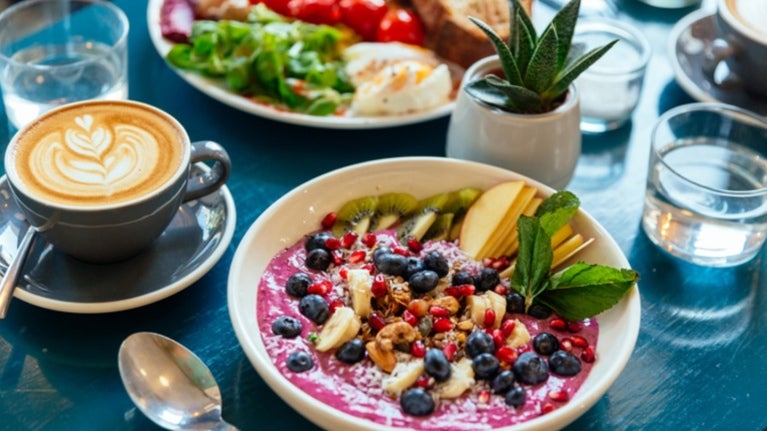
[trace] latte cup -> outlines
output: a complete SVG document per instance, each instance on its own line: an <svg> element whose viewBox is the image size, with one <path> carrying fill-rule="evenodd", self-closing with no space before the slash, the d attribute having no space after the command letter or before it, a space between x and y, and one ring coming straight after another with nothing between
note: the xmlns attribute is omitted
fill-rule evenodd
<svg viewBox="0 0 767 431"><path fill-rule="evenodd" d="M231 163L224 147L209 141L191 142L186 131L179 122L166 112L142 103L131 101L90 100L61 106L44 114L15 134L5 152L4 164L13 198L32 227L56 248L80 260L97 263L115 262L134 256L150 246L168 226L183 202L199 198L215 191L225 183L231 170ZM190 179L191 165L198 162L213 163L203 174Z"/></svg>
<svg viewBox="0 0 767 431"><path fill-rule="evenodd" d="M763 78L767 72L767 0L718 0L715 18L717 38L705 50L704 70L714 84L728 86L738 86L755 96L767 99L767 80ZM722 77L720 71L723 62L726 66L729 73Z"/></svg>

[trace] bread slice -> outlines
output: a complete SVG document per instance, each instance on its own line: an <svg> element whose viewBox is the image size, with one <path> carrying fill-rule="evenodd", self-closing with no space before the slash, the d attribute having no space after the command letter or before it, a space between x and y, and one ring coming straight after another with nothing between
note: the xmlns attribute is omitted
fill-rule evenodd
<svg viewBox="0 0 767 431"><path fill-rule="evenodd" d="M509 0L412 0L412 4L425 26L427 35L425 42L426 47L432 49L439 56L446 60L456 63L465 68L482 58L496 53L494 48L484 33L468 19L469 15L482 20L495 30L503 39L507 39L509 35ZM520 0L524 7L530 15L532 0Z"/></svg>

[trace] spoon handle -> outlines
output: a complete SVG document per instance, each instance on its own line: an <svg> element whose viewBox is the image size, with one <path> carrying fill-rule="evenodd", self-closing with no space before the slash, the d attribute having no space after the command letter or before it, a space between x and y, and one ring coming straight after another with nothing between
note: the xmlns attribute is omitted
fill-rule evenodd
<svg viewBox="0 0 767 431"><path fill-rule="evenodd" d="M17 250L16 254L11 260L0 285L0 319L5 318L17 281L19 277L28 253L31 248L32 241L36 233L35 228L29 227L26 232Z"/></svg>

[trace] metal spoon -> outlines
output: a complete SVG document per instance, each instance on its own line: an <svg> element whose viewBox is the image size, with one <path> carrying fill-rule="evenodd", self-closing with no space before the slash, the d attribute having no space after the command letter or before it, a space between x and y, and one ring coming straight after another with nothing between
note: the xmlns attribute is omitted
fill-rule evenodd
<svg viewBox="0 0 767 431"><path fill-rule="evenodd" d="M0 285L0 320L5 318L19 277L21 273L28 254L33 243L33 239L37 233L36 229L29 227L26 232L17 250L16 254L11 260Z"/></svg>
<svg viewBox="0 0 767 431"><path fill-rule="evenodd" d="M131 399L146 416L158 425L169 430L196 430L237 431L235 427L225 422L221 417L221 396L219 388L209 369L194 353L170 338L152 332L140 332L131 335L124 340L119 350L118 359L119 372L125 387Z"/></svg>

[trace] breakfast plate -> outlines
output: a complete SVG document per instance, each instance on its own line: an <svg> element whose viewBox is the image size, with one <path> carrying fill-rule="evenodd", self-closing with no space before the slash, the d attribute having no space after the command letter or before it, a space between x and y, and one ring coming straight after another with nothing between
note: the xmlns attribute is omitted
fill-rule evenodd
<svg viewBox="0 0 767 431"><path fill-rule="evenodd" d="M259 103L253 100L228 90L224 85L212 79L204 77L197 73L182 70L169 66L183 79L198 90L211 97L221 102L239 110L262 117L291 124L323 128L342 129L372 129L408 125L441 118L451 114L455 102L448 103L426 111L409 114L384 116L359 117L349 116L316 116L290 112ZM163 0L149 0L147 11L147 24L151 40L156 50L163 59L172 47L172 43L162 37L160 25L160 12Z"/></svg>
<svg viewBox="0 0 767 431"><path fill-rule="evenodd" d="M69 257L38 237L25 264L25 269L14 293L16 298L39 307L59 311L88 314L113 312L136 308L156 302L183 290L207 273L224 253L233 236L236 218L234 202L228 188L224 187L200 199L183 204L169 226L148 250L133 258L110 264L91 264ZM0 267L4 272L28 226L11 195L5 175L0 180ZM202 168L195 166L193 172L202 172Z"/></svg>
<svg viewBox="0 0 767 431"><path fill-rule="evenodd" d="M257 306L260 279L273 257L278 253L290 247L310 232L317 230L325 214L335 210L350 199L366 195L407 190L418 198L467 186L486 188L507 180L524 180L547 195L555 192L546 186L510 171L482 164L446 158L426 157L408 157L373 161L350 166L325 174L297 187L270 206L250 227L237 249L230 270L227 295L230 316L237 337L251 363L271 388L298 412L325 429L366 430L401 429L396 426L365 418L353 405L347 408L308 394L306 389L296 385L282 373L272 356L278 353L267 348L264 340L262 308ZM638 288L634 285L617 305L595 317L599 325L599 341L596 347L597 360L580 388L566 404L549 413L515 425L483 428L509 431L557 429L570 423L596 403L622 371L632 352L638 335L640 319L640 304ZM581 209L573 219L573 228L587 237L596 239L593 244L579 253L576 259L591 263L598 263L628 269L629 263L615 242L599 223ZM324 375L322 369L310 371L312 380Z"/></svg>
<svg viewBox="0 0 767 431"><path fill-rule="evenodd" d="M762 115L767 115L767 102L752 96L741 87L736 85L719 85L713 82L704 71L704 57L706 48L717 38L716 33L714 15L712 11L702 9L693 12L684 17L673 27L669 37L669 50L671 63L677 82L691 97L701 102L717 102L735 105L752 111Z"/></svg>

